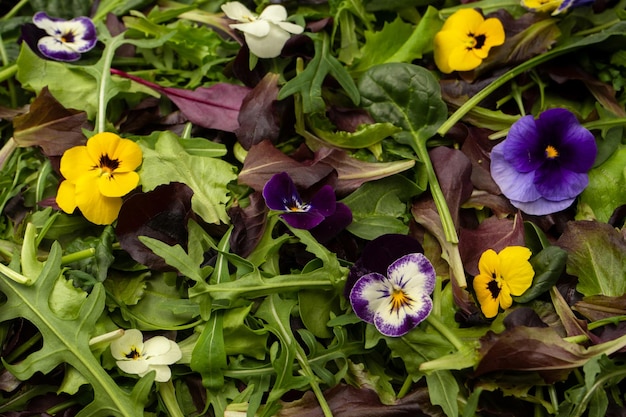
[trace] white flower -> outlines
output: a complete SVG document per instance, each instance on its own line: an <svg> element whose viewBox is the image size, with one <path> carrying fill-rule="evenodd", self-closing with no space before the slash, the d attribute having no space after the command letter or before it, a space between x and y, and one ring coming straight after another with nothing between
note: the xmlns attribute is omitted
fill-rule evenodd
<svg viewBox="0 0 626 417"><path fill-rule="evenodd" d="M162 336L152 337L144 342L142 333L136 329L125 330L124 335L112 342L110 347L112 355L116 360L117 366L124 372L131 374L136 374L141 377L152 371L156 371L155 381L160 382L165 382L169 380L171 376L171 371L168 365L171 365L181 359L182 353L177 343Z"/></svg>
<svg viewBox="0 0 626 417"><path fill-rule="evenodd" d="M39 28L45 31L48 36L44 36L39 39L37 45L40 52L46 57L54 60L71 62L79 59L82 53L89 51L94 47L97 41L96 29L93 22L88 18L83 16L68 20L50 17L44 12L37 12L33 18L33 23Z"/></svg>
<svg viewBox="0 0 626 417"><path fill-rule="evenodd" d="M243 32L247 44L251 52L260 58L270 58L277 57L281 52L284 45L292 34L299 34L303 32L304 28L298 25L285 21L287 18L287 12L283 5L271 5L265 8L261 14L257 16L242 4L238 2L229 2L220 6L228 18L242 23L228 25L232 28L237 29Z"/></svg>

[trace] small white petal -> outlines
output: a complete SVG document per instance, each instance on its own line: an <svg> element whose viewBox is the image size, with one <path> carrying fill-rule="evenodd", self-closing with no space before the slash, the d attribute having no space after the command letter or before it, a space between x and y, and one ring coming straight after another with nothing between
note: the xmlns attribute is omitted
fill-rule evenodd
<svg viewBox="0 0 626 417"><path fill-rule="evenodd" d="M116 361L117 366L124 372L130 374L135 374L139 375L144 374L149 370L149 364L145 360L139 359L136 360L130 359L126 360Z"/></svg>
<svg viewBox="0 0 626 417"><path fill-rule="evenodd" d="M167 351L155 356L151 355L147 358L147 361L151 366L156 365L169 365L175 363L182 358L182 352L177 344L173 341L169 341L169 345Z"/></svg>
<svg viewBox="0 0 626 417"><path fill-rule="evenodd" d="M253 22L247 23L233 24L229 25L230 27L241 31L245 34L250 34L257 37L263 38L269 34L271 30L271 26L269 22L263 21L258 20Z"/></svg>
<svg viewBox="0 0 626 417"><path fill-rule="evenodd" d="M222 5L221 8L228 18L239 21L244 22L250 22L256 20L257 16L256 14L252 12L245 6L239 2L229 2Z"/></svg>
<svg viewBox="0 0 626 417"><path fill-rule="evenodd" d="M259 17L260 20L264 20L276 23L286 20L287 16L287 12L284 6L280 5L270 5L265 8Z"/></svg>
<svg viewBox="0 0 626 417"><path fill-rule="evenodd" d="M273 58L279 56L285 44L290 37L289 33L281 29L277 26L272 26L271 30L265 37L261 38L255 36L248 33L243 33L247 44L251 52L260 58Z"/></svg>
<svg viewBox="0 0 626 417"><path fill-rule="evenodd" d="M156 336L149 339L144 342L144 351L146 357L150 357L159 356L166 353L170 350L170 340L163 336Z"/></svg>
<svg viewBox="0 0 626 417"><path fill-rule="evenodd" d="M293 34L298 34L303 33L304 29L303 27L293 23L289 22L277 22L278 26L279 26L284 30Z"/></svg>
<svg viewBox="0 0 626 417"><path fill-rule="evenodd" d="M127 359L127 355L134 349L141 353L144 348L142 333L136 329L130 329L125 331L123 335L111 343L110 347L113 358L120 360L123 359Z"/></svg>
<svg viewBox="0 0 626 417"><path fill-rule="evenodd" d="M167 382L171 377L171 371L169 367L164 365L158 366L160 365L158 365L150 366L148 372L144 373L144 375L151 371L155 371L156 372L155 377L155 381L160 382Z"/></svg>

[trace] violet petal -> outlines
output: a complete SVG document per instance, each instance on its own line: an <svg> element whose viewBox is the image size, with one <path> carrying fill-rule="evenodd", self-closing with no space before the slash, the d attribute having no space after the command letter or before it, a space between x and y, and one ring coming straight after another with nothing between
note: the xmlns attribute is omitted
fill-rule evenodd
<svg viewBox="0 0 626 417"><path fill-rule="evenodd" d="M525 173L536 170L542 164L545 159L545 147L541 141L540 132L537 127L536 122L532 115L528 115L521 118L512 125L506 139L501 143L502 147L502 152L506 161L514 167L517 171Z"/></svg>
<svg viewBox="0 0 626 417"><path fill-rule="evenodd" d="M311 208L316 210L326 217L334 213L336 208L336 197L333 188L329 185L325 185L313 196L310 202Z"/></svg>
<svg viewBox="0 0 626 417"><path fill-rule="evenodd" d="M289 210L290 205L295 202L302 204L302 201L294 183L290 177L285 171L272 176L264 186L262 194L268 207L273 210L284 211Z"/></svg>
<svg viewBox="0 0 626 417"><path fill-rule="evenodd" d="M307 212L290 212L281 214L280 216L286 223L292 227L299 229L303 229L308 230L319 225L326 218L322 214L315 210L312 210Z"/></svg>
<svg viewBox="0 0 626 417"><path fill-rule="evenodd" d="M528 202L522 202L514 200L510 200L512 205L517 208L528 214L540 216L554 213L567 209L574 201L576 197L559 201L551 201L544 198L540 198L534 201Z"/></svg>
<svg viewBox="0 0 626 417"><path fill-rule="evenodd" d="M547 163L536 171L534 181L537 191L545 198L552 201L559 201L575 197L582 192L588 183L588 175L585 173L576 173L563 168L557 163Z"/></svg>
<svg viewBox="0 0 626 417"><path fill-rule="evenodd" d="M490 169L492 177L497 184L504 195L510 199L525 202L529 202L534 201L541 197L534 184L535 171L525 173L519 172L506 160L503 154L504 141L492 148Z"/></svg>

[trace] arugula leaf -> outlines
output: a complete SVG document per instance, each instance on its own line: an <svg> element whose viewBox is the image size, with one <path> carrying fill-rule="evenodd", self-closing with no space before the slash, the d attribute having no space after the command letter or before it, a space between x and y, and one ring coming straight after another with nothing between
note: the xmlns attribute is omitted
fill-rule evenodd
<svg viewBox="0 0 626 417"><path fill-rule="evenodd" d="M279 101L295 93L300 93L302 98L303 108L304 113L324 112L326 107L325 103L322 97L322 85L327 75L332 75L345 91L354 104L359 104L359 92L353 80L343 65L335 58L331 55L329 36L323 32L319 34L310 35L314 42L315 50L315 56L308 64L305 70L289 81L282 87L277 96Z"/></svg>
<svg viewBox="0 0 626 417"><path fill-rule="evenodd" d="M162 132L153 150L140 141L144 156L143 164L139 172L142 186L144 191L150 191L159 185L174 182L180 182L189 186L194 192L192 199L192 208L208 223L230 223L225 204L229 201L227 184L237 178L232 165L222 159L201 157L188 154L178 141L176 135L170 132Z"/></svg>
<svg viewBox="0 0 626 417"><path fill-rule="evenodd" d="M86 298L77 292L72 295L84 300L78 303L72 319L65 313L62 318L50 308L50 297L61 276L61 247L56 241L52 246L49 256L40 275L36 277L29 277L35 282L28 286L18 284L1 271L0 289L7 299L0 312L0 321L7 321L21 317L27 319L37 327L43 336L43 345L41 349L31 354L17 364L9 364L3 359L4 366L14 375L22 380L27 380L37 372L47 374L61 364L69 364L87 380L97 394L89 405L77 415L82 417L91 416L116 416L131 417L143 414L144 406L152 384L152 376L148 375L139 381L131 394L121 389L103 368L89 348L91 333L104 309L105 294L102 284L97 283L90 294ZM2 270L9 268L3 265Z"/></svg>

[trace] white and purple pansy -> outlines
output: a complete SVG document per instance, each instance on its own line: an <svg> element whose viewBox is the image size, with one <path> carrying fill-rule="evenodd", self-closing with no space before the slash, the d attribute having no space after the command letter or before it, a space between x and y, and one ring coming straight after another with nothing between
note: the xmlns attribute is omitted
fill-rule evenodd
<svg viewBox="0 0 626 417"><path fill-rule="evenodd" d="M54 60L69 62L78 60L82 54L92 49L95 45L97 41L96 29L91 19L83 16L68 20L50 17L44 12L37 12L33 18L33 23L40 29L44 30L46 34L37 40L37 47L40 53L47 58Z"/></svg>
<svg viewBox="0 0 626 417"><path fill-rule="evenodd" d="M386 276L376 272L369 273L359 278L351 290L349 298L353 309L357 316L366 322L373 324L382 335L393 337L403 336L420 323L429 315L432 309L432 302L430 295L434 289L436 277L434 268L428 259L421 253L413 253L402 256L388 267Z"/></svg>
<svg viewBox="0 0 626 417"><path fill-rule="evenodd" d="M524 116L513 124L506 139L491 150L491 175L503 193L515 207L531 215L546 215L563 210L570 206L588 184L588 172L593 166L598 151L593 134L579 123L575 115L568 110L560 108L545 110L536 120L532 115Z"/></svg>

